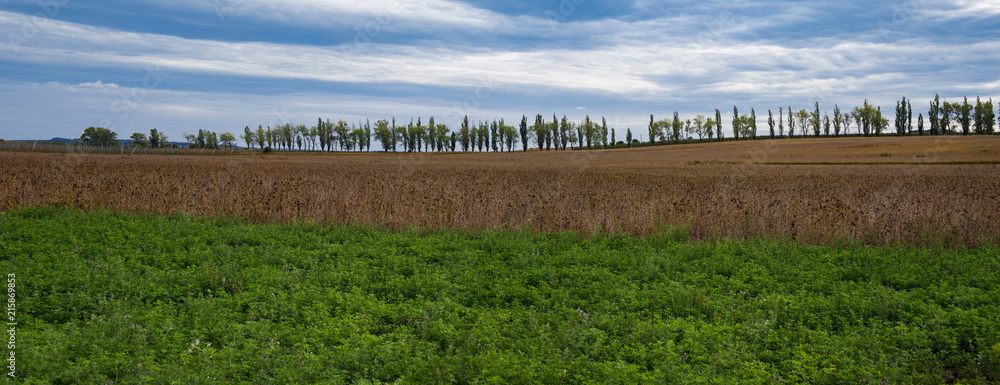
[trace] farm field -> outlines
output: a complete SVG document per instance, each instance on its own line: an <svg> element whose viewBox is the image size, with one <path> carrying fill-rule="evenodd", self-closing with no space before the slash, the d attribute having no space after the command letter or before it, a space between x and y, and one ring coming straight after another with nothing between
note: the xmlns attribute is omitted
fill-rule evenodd
<svg viewBox="0 0 1000 385"><path fill-rule="evenodd" d="M691 241L678 228L647 236L495 231L396 231L365 226L301 224L253 224L231 218L199 219L184 215L143 215L49 208L27 208L0 213L0 268L17 274L19 382L31 384L400 383L634 383L989 384L1000 380L1000 248L992 244L975 249L930 247L808 246L786 241L756 240Z"/></svg>
<svg viewBox="0 0 1000 385"><path fill-rule="evenodd" d="M0 152L0 211L50 205L115 211L235 216L254 222L266 221L374 224L393 228L516 229L556 232L652 234L664 226L689 228L693 239L766 237L829 245L844 241L876 245L941 243L973 246L1000 238L1000 138L991 136L947 137L813 138L712 143L598 151L462 154L327 154L239 152L226 156L162 155L137 156L15 152Z"/></svg>

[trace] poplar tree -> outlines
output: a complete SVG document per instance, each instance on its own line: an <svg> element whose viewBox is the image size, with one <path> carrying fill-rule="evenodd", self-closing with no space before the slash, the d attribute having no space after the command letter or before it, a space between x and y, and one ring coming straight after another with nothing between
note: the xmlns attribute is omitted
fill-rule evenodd
<svg viewBox="0 0 1000 385"><path fill-rule="evenodd" d="M602 116L601 136L603 148L607 149L608 139L608 129L607 127L606 118Z"/></svg>
<svg viewBox="0 0 1000 385"><path fill-rule="evenodd" d="M833 120L834 135L839 137L841 129L841 110L839 109L839 105L835 104Z"/></svg>
<svg viewBox="0 0 1000 385"><path fill-rule="evenodd" d="M789 105L788 108L789 130L789 138L794 137L795 125L794 114L792 109Z"/></svg>
<svg viewBox="0 0 1000 385"><path fill-rule="evenodd" d="M150 134L149 141L151 148L157 148L160 146L159 133L155 128L150 130ZM248 148L250 145L250 141L252 141L252 137L247 137ZM250 131L248 126L245 127L245 133Z"/></svg>
<svg viewBox="0 0 1000 385"><path fill-rule="evenodd" d="M784 117L783 112L783 107L779 107L779 119L778 123L779 131L779 138L783 137L784 135L784 126L783 121Z"/></svg>
<svg viewBox="0 0 1000 385"><path fill-rule="evenodd" d="M939 129L940 102L938 93L937 93L934 99L930 103L930 107L928 116L930 123L930 135L938 135Z"/></svg>
<svg viewBox="0 0 1000 385"><path fill-rule="evenodd" d="M651 113L650 118L650 120L648 128L649 133L650 143L651 146L655 145L656 129L656 124L654 120L654 117Z"/></svg>
<svg viewBox="0 0 1000 385"><path fill-rule="evenodd" d="M739 115L737 106L734 105L733 110L732 130L733 130L735 140L740 140L740 133L742 129L741 127L741 121Z"/></svg>
<svg viewBox="0 0 1000 385"><path fill-rule="evenodd" d="M722 132L721 114L719 109L715 109L715 115L716 133L717 138L721 141L723 140L724 136Z"/></svg>
<svg viewBox="0 0 1000 385"><path fill-rule="evenodd" d="M771 110L769 108L768 110L768 121L770 136L773 139L775 136L775 122L773 118L773 114Z"/></svg>
<svg viewBox="0 0 1000 385"><path fill-rule="evenodd" d="M813 127L814 136L819 137L821 132L821 128L820 113L818 101L815 104L815 109L813 113L812 111L810 122Z"/></svg>
<svg viewBox="0 0 1000 385"><path fill-rule="evenodd" d="M683 125L679 118L679 114L676 110L673 113L673 120L671 124L672 132L672 139L675 143L680 140L681 132Z"/></svg>
<svg viewBox="0 0 1000 385"><path fill-rule="evenodd" d="M904 96L901 101L897 101L895 120L895 124L897 135L901 136L905 134L906 124L906 104L907 102Z"/></svg>
<svg viewBox="0 0 1000 385"><path fill-rule="evenodd" d="M528 115L521 115L521 148L525 151L523 152L528 152Z"/></svg>

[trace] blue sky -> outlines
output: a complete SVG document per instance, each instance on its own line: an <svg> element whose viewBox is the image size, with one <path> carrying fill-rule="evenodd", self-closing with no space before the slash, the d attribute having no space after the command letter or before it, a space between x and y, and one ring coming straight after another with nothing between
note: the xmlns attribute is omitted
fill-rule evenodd
<svg viewBox="0 0 1000 385"><path fill-rule="evenodd" d="M743 112L755 107L762 128L769 108L809 108L818 100L825 111L856 106L868 99L889 115L902 95L914 101L916 111L926 111L927 101L937 93L949 100L978 96L1000 98L1000 0L812 1L673 1L547 0L543 1L429 0L292 0L277 2L261 0L4 0L0 12L0 139L77 137L87 125L111 127L122 137L156 128L178 141L198 129L239 132L245 126L315 123L317 117L350 121L395 117L400 121L430 116L455 128L463 114L473 120L503 118L511 125L523 115L566 115L573 120L606 117L612 127L644 135L649 114L665 118L677 110L684 119L722 109L727 124L734 104Z"/></svg>

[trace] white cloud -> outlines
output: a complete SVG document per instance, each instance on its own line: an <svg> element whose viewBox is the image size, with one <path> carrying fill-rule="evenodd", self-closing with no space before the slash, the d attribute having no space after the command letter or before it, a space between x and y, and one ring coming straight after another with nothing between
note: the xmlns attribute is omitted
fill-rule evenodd
<svg viewBox="0 0 1000 385"><path fill-rule="evenodd" d="M501 25L507 17L460 2L441 0L287 0L283 1L249 0L175 0L168 2L156 2L160 5L167 5L192 9L199 9L214 13L225 21L237 16L281 23L290 23L328 26L332 23L352 26L377 28L381 30L420 25L424 30L441 28L443 26L461 26L462 28L491 29Z"/></svg>
<svg viewBox="0 0 1000 385"><path fill-rule="evenodd" d="M979 19L995 17L1000 14L1000 0L949 0L931 3L926 1L910 0L895 10L904 17L910 9L916 8L924 16L924 20L931 19L944 19L949 20L965 18Z"/></svg>
<svg viewBox="0 0 1000 385"><path fill-rule="evenodd" d="M975 42L961 46L940 46L924 41L905 41L888 44L849 42L793 48L765 42L736 44L681 42L681 38L654 40L635 35L640 28L630 29L617 46L575 50L554 48L529 51L497 51L463 47L448 48L373 44L361 47L347 46L318 47L256 42L235 43L118 31L52 20L19 55L0 50L0 58L21 62L68 66L85 65L109 68L141 68L160 65L167 74L172 71L355 83L397 83L449 87L475 87L484 83L492 87L524 89L541 86L553 89L615 93L631 99L682 99L687 96L676 93L693 84L712 91L779 95L775 99L808 97L818 85L833 90L856 86L859 79L868 81L873 89L883 82L896 83L869 75L890 71L901 64L919 60L926 65L955 65L978 56L983 60L995 59L1000 51L1000 42ZM16 23L17 15L0 11L0 26ZM107 89L113 85L94 84ZM314 1L300 2L312 6Z"/></svg>

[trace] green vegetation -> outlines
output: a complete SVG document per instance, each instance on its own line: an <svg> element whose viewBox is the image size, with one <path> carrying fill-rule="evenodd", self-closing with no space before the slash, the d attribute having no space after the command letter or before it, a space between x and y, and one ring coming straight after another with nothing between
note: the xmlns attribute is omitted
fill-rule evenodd
<svg viewBox="0 0 1000 385"><path fill-rule="evenodd" d="M1000 382L1000 249L876 248L853 245L813 247L778 241L688 242L683 233L645 238L611 235L586 238L573 234L529 234L521 232L387 231L357 226L249 225L236 220L197 220L182 216L160 217L42 208L0 214L0 267L18 276L18 377L26 383L155 384L276 383L692 383L947 383L983 384Z"/></svg>
<svg viewBox="0 0 1000 385"><path fill-rule="evenodd" d="M110 146L119 144L116 133L108 129L100 127L87 127L84 131L80 138L81 142L86 145L93 146Z"/></svg>

